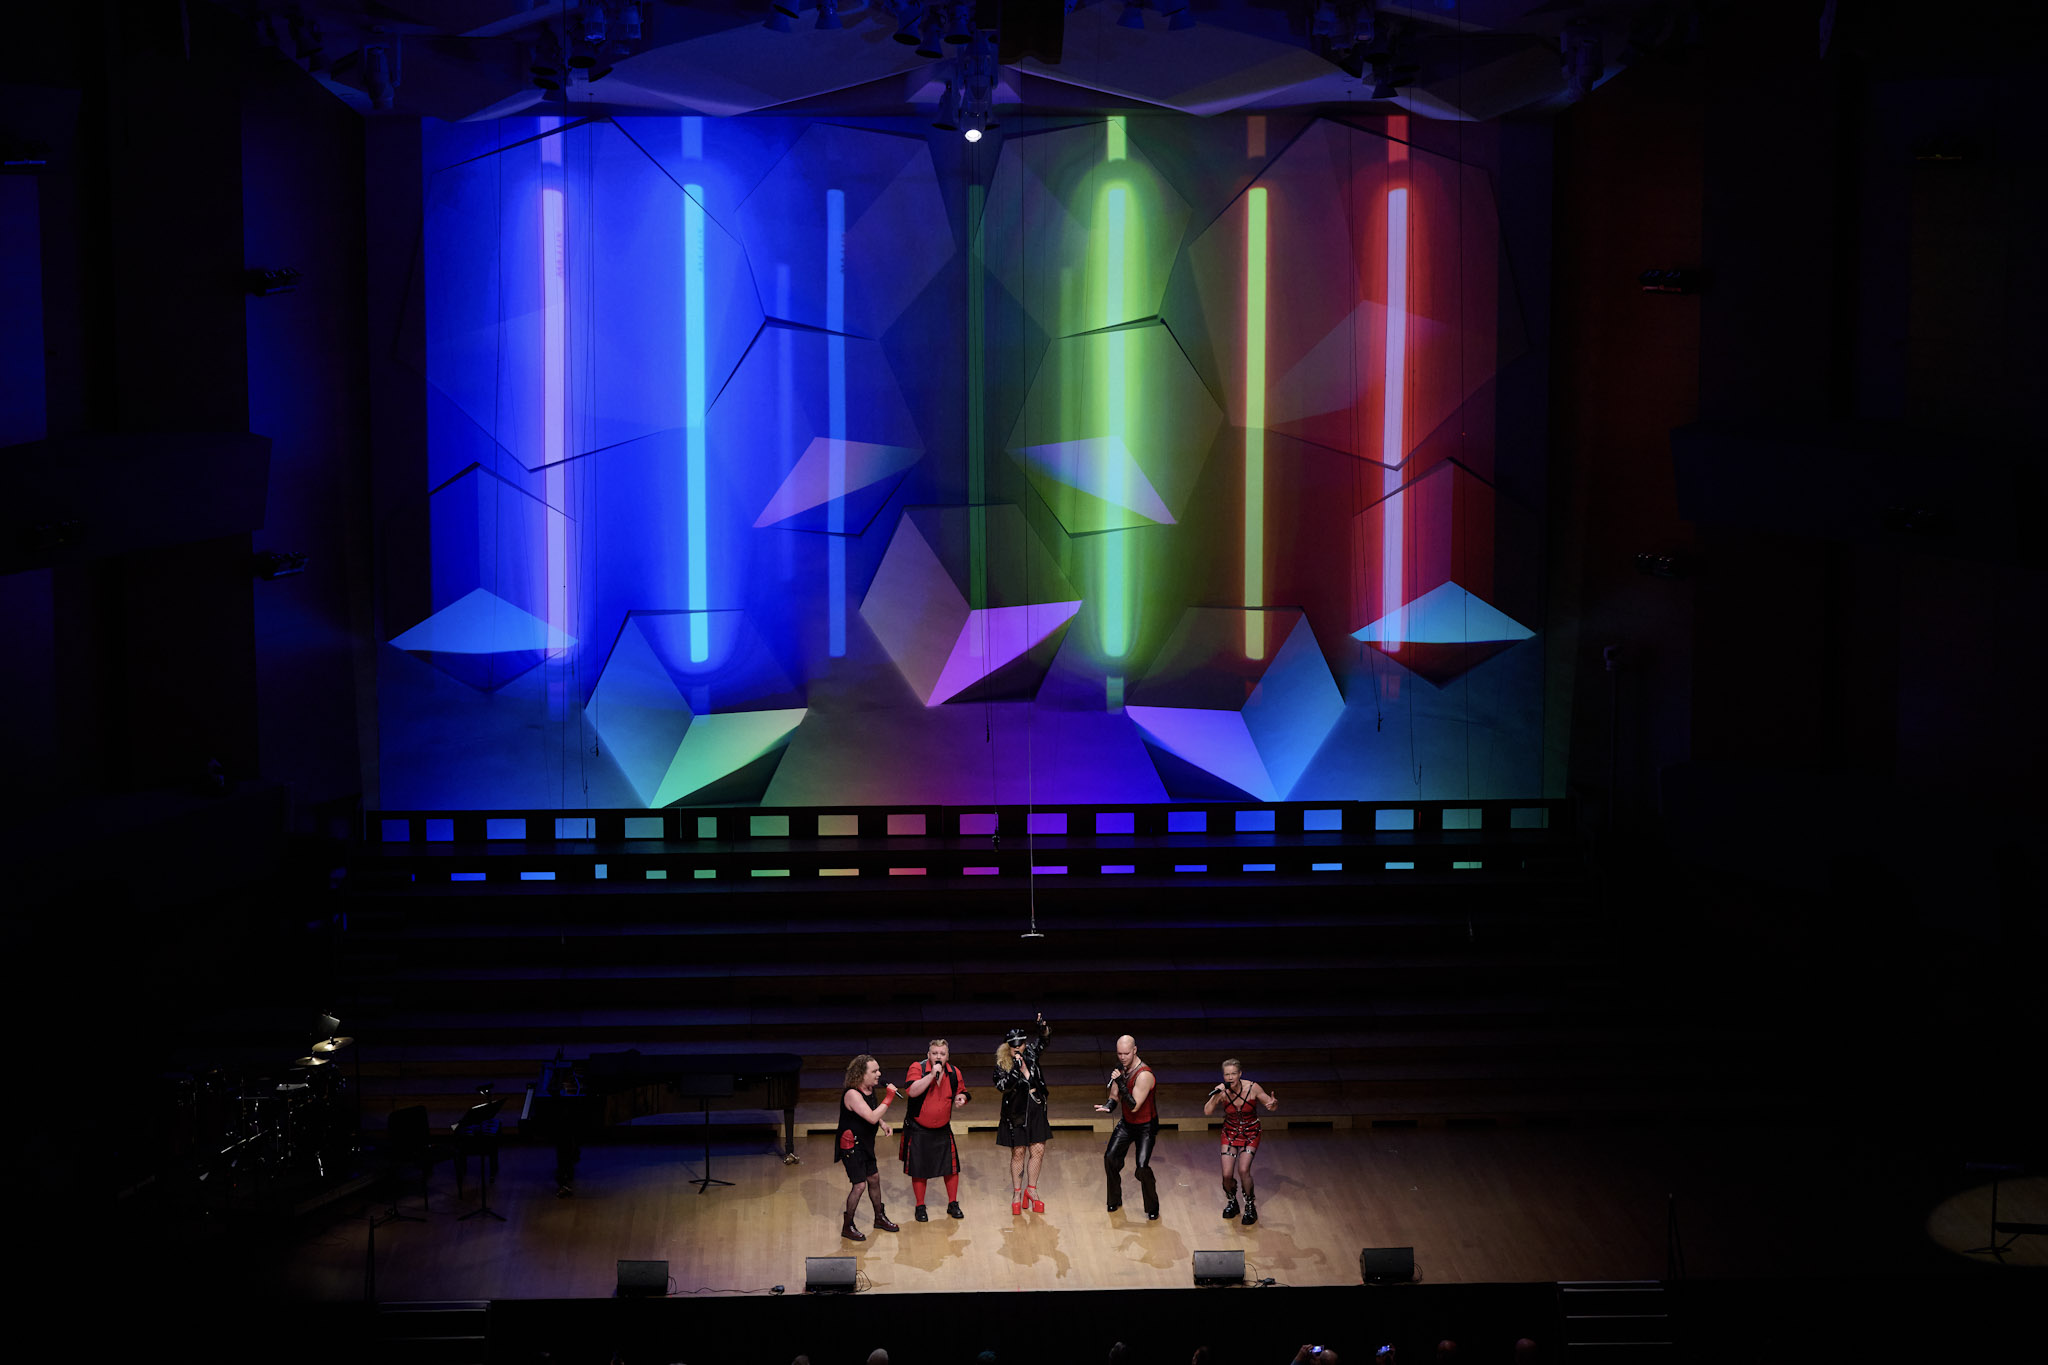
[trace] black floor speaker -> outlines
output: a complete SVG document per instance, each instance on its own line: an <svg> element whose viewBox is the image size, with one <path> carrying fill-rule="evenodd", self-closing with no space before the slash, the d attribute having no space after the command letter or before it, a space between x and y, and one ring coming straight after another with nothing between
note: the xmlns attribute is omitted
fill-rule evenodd
<svg viewBox="0 0 2048 1365"><path fill-rule="evenodd" d="M1196 1286L1210 1285L1241 1284L1245 1277L1245 1259L1243 1250L1198 1250L1193 1253L1193 1275Z"/></svg>
<svg viewBox="0 0 2048 1365"><path fill-rule="evenodd" d="M1414 1262L1413 1247L1364 1248L1360 1254L1360 1271L1362 1281L1367 1284L1408 1282L1414 1279Z"/></svg>
<svg viewBox="0 0 2048 1365"><path fill-rule="evenodd" d="M855 1291L856 1261L850 1256L807 1257L805 1263L805 1290L811 1293L850 1293Z"/></svg>
<svg viewBox="0 0 2048 1365"><path fill-rule="evenodd" d="M668 1262L664 1260L622 1260L617 1261L617 1295L621 1297L665 1295L668 1291L669 1277Z"/></svg>

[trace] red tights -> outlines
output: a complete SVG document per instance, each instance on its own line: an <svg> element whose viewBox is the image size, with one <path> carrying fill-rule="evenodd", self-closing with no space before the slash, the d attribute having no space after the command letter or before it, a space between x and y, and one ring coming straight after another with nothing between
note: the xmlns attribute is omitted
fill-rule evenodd
<svg viewBox="0 0 2048 1365"><path fill-rule="evenodd" d="M959 1175L955 1173L944 1177L945 1190L949 1201L958 1202ZM915 1178L911 1181L916 1204L923 1205L926 1201L927 1180Z"/></svg>

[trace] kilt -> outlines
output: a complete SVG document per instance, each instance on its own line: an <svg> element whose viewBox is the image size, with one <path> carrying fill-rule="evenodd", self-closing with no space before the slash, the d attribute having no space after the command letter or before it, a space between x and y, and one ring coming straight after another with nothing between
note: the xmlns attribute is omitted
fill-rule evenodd
<svg viewBox="0 0 2048 1365"><path fill-rule="evenodd" d="M907 1176L914 1179L925 1179L951 1176L960 1172L957 1145L950 1127L924 1128L907 1121L900 1128L899 1153Z"/></svg>

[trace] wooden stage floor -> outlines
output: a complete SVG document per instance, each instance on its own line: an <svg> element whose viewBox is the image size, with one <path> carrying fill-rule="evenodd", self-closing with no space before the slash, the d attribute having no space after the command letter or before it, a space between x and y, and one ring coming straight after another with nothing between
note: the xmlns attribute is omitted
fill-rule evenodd
<svg viewBox="0 0 2048 1365"><path fill-rule="evenodd" d="M573 1199L554 1196L551 1148L508 1147L490 1202L508 1221L457 1218L475 1204L457 1202L450 1168L437 1169L427 1223L395 1222L376 1231L376 1298L386 1301L609 1296L618 1259L667 1259L678 1293L801 1292L806 1256L852 1254L873 1293L1189 1287L1194 1250L1243 1248L1250 1276L1298 1286L1356 1284L1362 1247L1413 1245L1419 1278L1436 1283L1662 1278L1666 1271L1667 1193L1675 1193L1687 1270L1695 1277L1967 1271L1987 1223L1988 1189L1972 1180L1886 1176L1887 1161L1858 1150L1854 1136L1817 1129L1640 1126L1594 1128L1296 1130L1268 1134L1256 1168L1261 1221L1252 1229L1221 1220L1215 1138L1207 1132L1161 1133L1154 1161L1164 1211L1158 1223L1146 1222L1128 1169L1123 1211L1105 1213L1101 1134L1056 1134L1040 1183L1046 1214L1010 1217L1007 1156L984 1134L962 1139L964 1222L945 1217L942 1185L932 1183L931 1223L914 1223L908 1182L892 1160L882 1166L887 1209L903 1230L845 1244L837 1234L847 1185L824 1137L799 1137L800 1164L786 1165L749 1131L716 1129L712 1173L735 1184L700 1195L701 1150L682 1129L672 1143L587 1147ZM352 1300L364 1295L366 1216L388 1199L340 1205L320 1227L296 1231L231 1268L243 1285L289 1299ZM2006 1183L1998 1211L2003 1220L2048 1219L2048 1180ZM2021 1238L2007 1264L2041 1266L2048 1238ZM417 1185L402 1206L419 1213Z"/></svg>

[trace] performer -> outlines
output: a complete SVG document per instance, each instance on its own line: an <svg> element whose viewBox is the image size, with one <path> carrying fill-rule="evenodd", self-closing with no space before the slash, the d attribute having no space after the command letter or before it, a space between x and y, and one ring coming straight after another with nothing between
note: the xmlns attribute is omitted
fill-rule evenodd
<svg viewBox="0 0 2048 1365"><path fill-rule="evenodd" d="M1038 1198L1036 1182L1051 1132L1049 1121L1049 1088L1043 1074L1042 1055L1049 1042L1051 1029L1040 1013L1033 1026L1013 1028L998 1047L995 1057L994 1082L1002 1096L997 1145L1010 1149L1013 1190L1011 1212L1014 1217L1028 1207L1032 1213L1044 1214L1046 1205ZM1024 1179L1028 1151L1029 1183Z"/></svg>
<svg viewBox="0 0 2048 1365"><path fill-rule="evenodd" d="M893 1131L883 1116L898 1091L894 1084L886 1085L887 1093L877 1106L868 1102L880 1082L881 1066L871 1055L863 1054L852 1059L846 1069L840 1109L835 1159L844 1162L851 1188L845 1206L842 1238L856 1242L867 1240L852 1221L864 1187L872 1205L874 1230L896 1232L899 1226L888 1220L881 1196L875 1146L877 1129L884 1137Z"/></svg>
<svg viewBox="0 0 2048 1365"><path fill-rule="evenodd" d="M1222 1062L1222 1083L1216 1086L1205 1101L1204 1115L1214 1114L1220 1104L1224 1115L1221 1143L1221 1178L1226 1200L1222 1216L1227 1220L1238 1217L1238 1193L1241 1186L1243 1195L1243 1226L1254 1226L1258 1218L1254 1198L1252 1167L1260 1142L1259 1104L1269 1113L1277 1109L1277 1098L1257 1084L1243 1079L1240 1061L1233 1058Z"/></svg>
<svg viewBox="0 0 2048 1365"><path fill-rule="evenodd" d="M929 1042L926 1059L908 1067L904 1095L918 1102L905 1120L899 1151L906 1175L910 1176L916 1201L915 1220L929 1222L926 1206L927 1181L933 1176L943 1176L948 1200L947 1214L954 1219L965 1218L958 1201L960 1169L956 1143L950 1125L951 1111L965 1105L970 1098L958 1069L949 1063L949 1045L946 1039L934 1039Z"/></svg>
<svg viewBox="0 0 2048 1365"><path fill-rule="evenodd" d="M1120 1107L1121 1115L1105 1150L1104 1163L1108 1183L1107 1208L1111 1213L1120 1209L1122 1194L1121 1174L1126 1152L1135 1147L1135 1169L1148 1222L1158 1220L1160 1205L1150 1164L1159 1124L1155 1101L1156 1078L1150 1067L1139 1058L1134 1037L1125 1034L1117 1039L1116 1050L1119 1066L1109 1076L1109 1102L1095 1105L1096 1112L1111 1113Z"/></svg>

